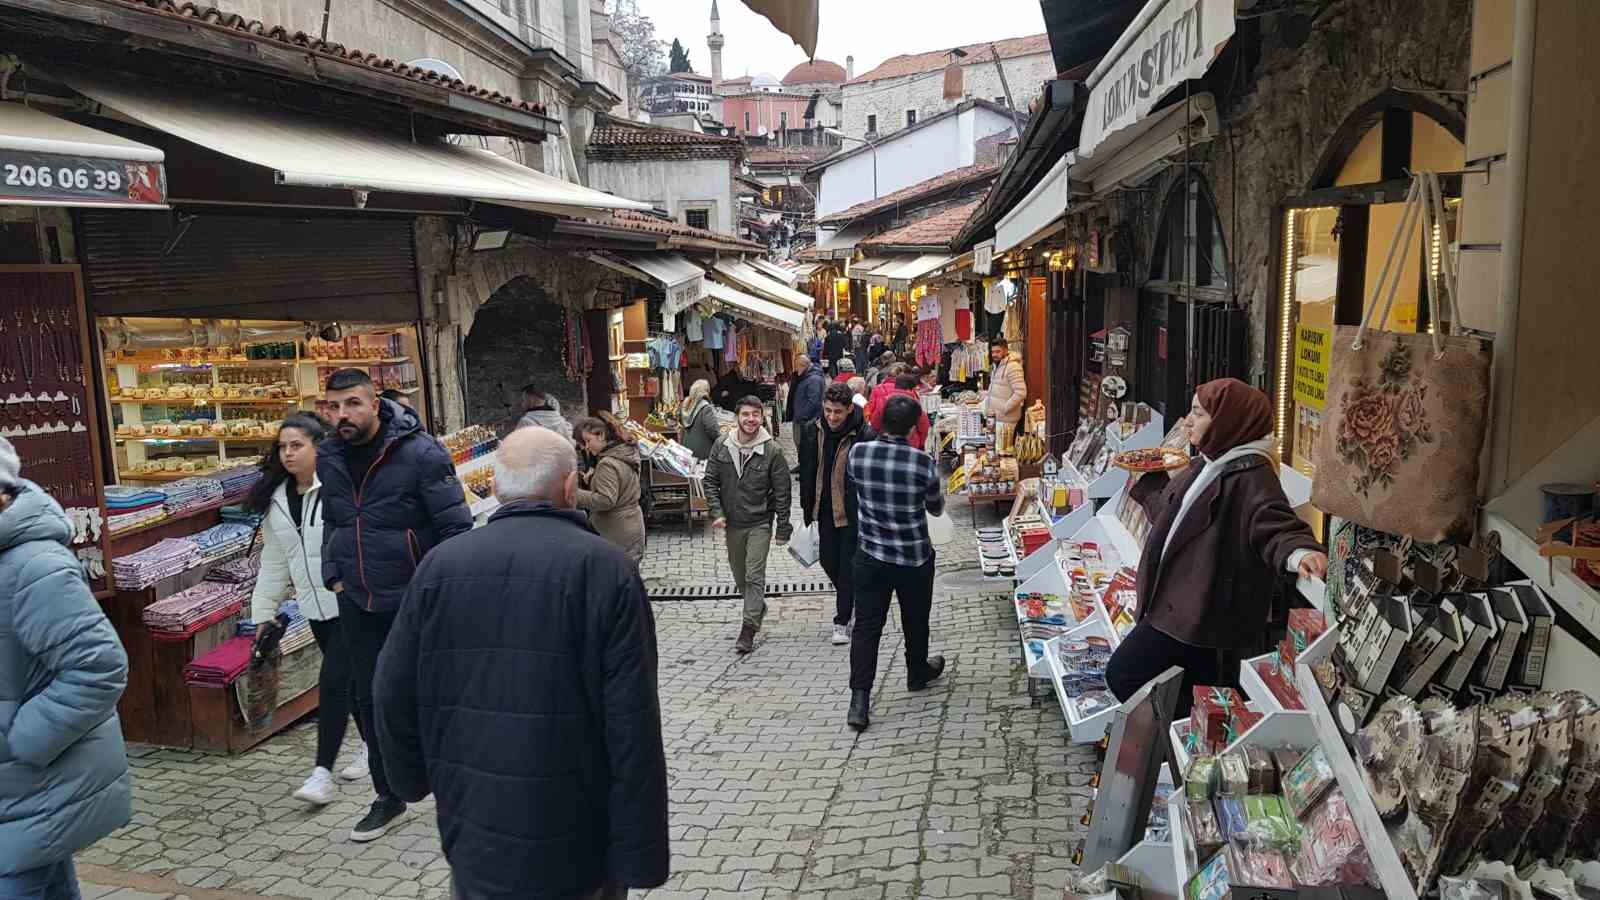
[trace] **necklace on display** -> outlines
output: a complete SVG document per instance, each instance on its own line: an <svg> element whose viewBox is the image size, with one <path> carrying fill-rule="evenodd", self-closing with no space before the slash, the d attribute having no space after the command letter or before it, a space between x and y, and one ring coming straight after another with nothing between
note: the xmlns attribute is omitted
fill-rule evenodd
<svg viewBox="0 0 1600 900"><path fill-rule="evenodd" d="M19 333L16 337L19 353L18 359L22 375L27 386L31 388L37 373L38 355L37 349L33 345L32 337ZM31 396L25 395L24 402L31 400ZM33 351L30 359L29 350Z"/></svg>

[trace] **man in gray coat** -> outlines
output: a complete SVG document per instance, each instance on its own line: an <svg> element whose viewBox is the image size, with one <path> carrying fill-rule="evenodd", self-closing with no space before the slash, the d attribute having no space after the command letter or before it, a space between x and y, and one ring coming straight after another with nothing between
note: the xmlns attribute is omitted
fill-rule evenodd
<svg viewBox="0 0 1600 900"><path fill-rule="evenodd" d="M703 482L714 528L726 529L728 560L737 587L744 599L743 624L734 649L742 655L750 652L765 615L766 562L772 545L786 546L793 530L791 519L792 490L790 468L784 454L764 424L765 411L760 399L747 395L736 403L738 427L714 445Z"/></svg>
<svg viewBox="0 0 1600 900"><path fill-rule="evenodd" d="M128 660L115 632L93 596L69 547L74 530L61 506L37 485L21 478L18 454L10 442L0 437L0 799L0 896L68 900L79 897L72 855L127 823L131 815L131 786L124 744L115 708L127 682Z"/></svg>

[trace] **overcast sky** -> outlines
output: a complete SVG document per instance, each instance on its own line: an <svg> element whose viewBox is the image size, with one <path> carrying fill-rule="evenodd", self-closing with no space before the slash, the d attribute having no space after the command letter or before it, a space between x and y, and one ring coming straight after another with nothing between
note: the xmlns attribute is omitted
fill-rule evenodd
<svg viewBox="0 0 1600 900"><path fill-rule="evenodd" d="M1044 33L1040 0L821 0L817 57L844 65L846 55L854 54L856 75L863 74L891 56L930 51L984 41ZM739 0L717 0L725 42L723 53L723 74L726 79L769 72L781 79L793 66L805 60L804 52L760 15L752 12ZM669 45L674 36L684 43L696 72L710 74L710 55L706 44L712 0L639 0L640 12L655 21L657 37Z"/></svg>

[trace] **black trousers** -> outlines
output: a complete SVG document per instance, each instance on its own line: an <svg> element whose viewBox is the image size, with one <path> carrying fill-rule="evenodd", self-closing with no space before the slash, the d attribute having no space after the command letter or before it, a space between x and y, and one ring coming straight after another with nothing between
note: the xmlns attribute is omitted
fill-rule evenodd
<svg viewBox="0 0 1600 900"><path fill-rule="evenodd" d="M352 679L351 660L348 641L338 619L320 620L310 619L309 623L322 657L319 673L319 695L317 747L315 765L331 771L341 747L351 712Z"/></svg>
<svg viewBox="0 0 1600 900"><path fill-rule="evenodd" d="M1229 675L1224 667L1226 657L1238 657L1216 648L1201 647L1180 642L1147 623L1140 623L1123 640L1113 654L1107 666L1106 679L1108 687L1118 700L1124 702L1148 682L1172 666L1179 666L1185 672L1174 716L1175 720L1188 717L1192 706L1192 688L1197 685L1233 686L1237 679L1237 665Z"/></svg>
<svg viewBox="0 0 1600 900"><path fill-rule="evenodd" d="M375 792L379 798L398 802L387 781L380 746L374 724L373 699L373 684L378 658L395 619L395 613L369 612L341 595L339 599L340 613L339 619L349 645L352 676L354 680L354 702L359 730L368 738L369 766Z"/></svg>
<svg viewBox="0 0 1600 900"><path fill-rule="evenodd" d="M887 620L891 593L898 598L905 643L908 675L914 677L925 674L927 669L931 607L934 577L934 557L917 567L898 566L882 562L858 550L852 559L857 622L851 645L850 690L871 690L878 662L880 640Z"/></svg>
<svg viewBox="0 0 1600 900"><path fill-rule="evenodd" d="M844 626L850 623L855 607L853 561L857 545L857 529L853 526L838 528L832 525L832 518L830 513L826 518L820 521L818 531L819 537L820 563L836 590L836 614L833 620L834 624Z"/></svg>

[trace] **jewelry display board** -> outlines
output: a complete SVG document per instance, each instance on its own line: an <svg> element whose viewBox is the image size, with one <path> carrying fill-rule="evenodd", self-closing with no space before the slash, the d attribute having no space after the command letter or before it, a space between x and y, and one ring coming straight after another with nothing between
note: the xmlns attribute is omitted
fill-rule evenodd
<svg viewBox="0 0 1600 900"><path fill-rule="evenodd" d="M96 596L110 596L104 481L98 439L99 422L89 365L90 351L80 268L72 265L0 266L0 427L0 433L14 444L21 460L23 477L37 484L63 506L74 529L71 545Z"/></svg>

